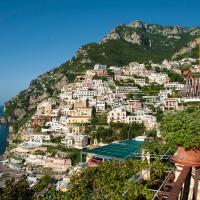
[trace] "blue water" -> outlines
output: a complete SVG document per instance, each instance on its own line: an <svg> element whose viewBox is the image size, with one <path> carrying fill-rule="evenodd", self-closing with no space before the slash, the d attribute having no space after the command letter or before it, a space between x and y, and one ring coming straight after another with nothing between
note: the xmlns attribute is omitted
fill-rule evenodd
<svg viewBox="0 0 200 200"><path fill-rule="evenodd" d="M6 149L7 141L8 131L8 127L5 125L0 125L0 155L4 153ZM0 106L0 116L4 115L3 114L3 108L4 107Z"/></svg>

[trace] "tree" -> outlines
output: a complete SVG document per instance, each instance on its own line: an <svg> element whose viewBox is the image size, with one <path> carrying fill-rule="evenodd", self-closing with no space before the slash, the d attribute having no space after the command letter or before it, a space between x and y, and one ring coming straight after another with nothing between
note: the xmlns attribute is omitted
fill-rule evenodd
<svg viewBox="0 0 200 200"><path fill-rule="evenodd" d="M29 185L26 179L26 176L22 176L19 181L16 181L13 179L6 181L5 186L6 187L1 188L0 199L3 200L33 200L34 191L30 188L29 189Z"/></svg>
<svg viewBox="0 0 200 200"><path fill-rule="evenodd" d="M34 189L38 192L42 191L43 189L49 185L49 182L50 184L52 180L50 176L46 175L44 176L40 179L39 183L35 185Z"/></svg>
<svg viewBox="0 0 200 200"><path fill-rule="evenodd" d="M152 185L156 183L160 180L163 175L163 171L166 169L162 162L156 161L151 164L147 164L147 162L142 162L139 160L127 160L120 162L115 161L105 162L96 167L91 168L87 168L80 173L72 177L69 187L69 190L66 194L66 199L82 199L86 200L95 199L105 199L118 200L122 199L131 200L137 200L152 199L153 195L152 191L148 190ZM152 177L151 181L136 183L134 181L130 181L130 178L133 178L136 174L142 170L150 169L152 173Z"/></svg>
<svg viewBox="0 0 200 200"><path fill-rule="evenodd" d="M179 145L185 148L198 148L200 144L200 108L196 107L191 107L191 106L186 109L182 111L178 111L174 113L169 113L163 117L163 119L161 122L161 134L168 144L170 144L173 146L177 146Z"/></svg>

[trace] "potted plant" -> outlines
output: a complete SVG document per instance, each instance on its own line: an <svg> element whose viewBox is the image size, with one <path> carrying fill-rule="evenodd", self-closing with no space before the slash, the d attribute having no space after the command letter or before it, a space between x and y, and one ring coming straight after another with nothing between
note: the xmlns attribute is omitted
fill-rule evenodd
<svg viewBox="0 0 200 200"><path fill-rule="evenodd" d="M190 65L189 64L185 64L184 66L183 64L182 71L182 72L185 77L189 75L190 71Z"/></svg>
<svg viewBox="0 0 200 200"><path fill-rule="evenodd" d="M176 152L172 158L176 163L186 166L193 166L195 167L200 166L200 108L194 107L188 107L187 109L173 113L168 113L170 114L165 115L161 123L161 134L165 141L173 147L177 148Z"/></svg>

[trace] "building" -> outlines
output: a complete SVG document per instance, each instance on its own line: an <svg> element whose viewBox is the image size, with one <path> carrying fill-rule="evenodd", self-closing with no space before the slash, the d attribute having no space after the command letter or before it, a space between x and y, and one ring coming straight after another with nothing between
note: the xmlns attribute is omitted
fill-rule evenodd
<svg viewBox="0 0 200 200"><path fill-rule="evenodd" d="M167 98L166 100L165 98L164 105L164 109L167 110L177 110L181 109L180 104L180 99L178 98Z"/></svg>
<svg viewBox="0 0 200 200"><path fill-rule="evenodd" d="M98 77L107 77L108 76L107 69L100 69L95 71L95 75Z"/></svg>
<svg viewBox="0 0 200 200"><path fill-rule="evenodd" d="M119 107L115 108L109 112L108 111L107 118L107 123L116 122L120 122L125 123L127 115L127 113L126 109L125 109L122 107Z"/></svg>
<svg viewBox="0 0 200 200"><path fill-rule="evenodd" d="M67 118L67 124L86 124L91 122L91 118L87 116L71 116Z"/></svg>
<svg viewBox="0 0 200 200"><path fill-rule="evenodd" d="M83 149L81 148L86 148L86 147L88 144L88 136L86 135L80 134L66 133L65 136L66 137L62 139L61 142L62 143L66 145L67 145L68 148L75 147L73 148Z"/></svg>
<svg viewBox="0 0 200 200"><path fill-rule="evenodd" d="M52 111L52 102L51 102L47 100L45 101L43 101L37 105L37 109L36 114L38 116L50 116Z"/></svg>
<svg viewBox="0 0 200 200"><path fill-rule="evenodd" d="M147 85L146 80L143 78L135 78L134 80L135 84L142 86L143 86Z"/></svg>
<svg viewBox="0 0 200 200"><path fill-rule="evenodd" d="M139 92L139 88L132 86L119 86L117 87L116 88L116 93L120 93L124 94L135 93Z"/></svg>
<svg viewBox="0 0 200 200"><path fill-rule="evenodd" d="M67 159L55 158L46 156L31 154L29 154L26 159L26 163L33 164L31 165L41 166L45 168L51 168L53 171L58 172L65 172L69 169L70 169L72 165L71 163L71 159Z"/></svg>
<svg viewBox="0 0 200 200"><path fill-rule="evenodd" d="M95 64L94 69L94 71L101 70L106 70L107 68L107 66L105 65L99 64Z"/></svg>
<svg viewBox="0 0 200 200"><path fill-rule="evenodd" d="M149 81L149 83L156 83L161 85L162 84L168 83L170 80L167 74L160 73L150 72L149 72L147 76L147 77Z"/></svg>
<svg viewBox="0 0 200 200"><path fill-rule="evenodd" d="M43 141L50 141L50 139L51 139L49 134L40 132L31 132L33 133L29 133L30 142L33 143L43 143Z"/></svg>
<svg viewBox="0 0 200 200"><path fill-rule="evenodd" d="M131 62L133 63L129 63L125 68L124 66L123 71L124 75L133 76L138 76L145 77L148 71L146 70L148 69L146 69L144 64L140 64L136 62Z"/></svg>
<svg viewBox="0 0 200 200"><path fill-rule="evenodd" d="M77 98L78 99L82 98L89 99L93 99L96 95L97 97L97 91L95 90L75 90L73 93L73 98L76 99Z"/></svg>
<svg viewBox="0 0 200 200"><path fill-rule="evenodd" d="M178 91L182 90L182 89L184 86L184 84L181 84L177 82L172 82L168 83L165 83L164 86L166 89L173 89Z"/></svg>
<svg viewBox="0 0 200 200"><path fill-rule="evenodd" d="M131 113L135 111L133 110L138 110L142 109L142 103L138 100L129 100L127 101L128 103L131 107L131 112L130 110Z"/></svg>

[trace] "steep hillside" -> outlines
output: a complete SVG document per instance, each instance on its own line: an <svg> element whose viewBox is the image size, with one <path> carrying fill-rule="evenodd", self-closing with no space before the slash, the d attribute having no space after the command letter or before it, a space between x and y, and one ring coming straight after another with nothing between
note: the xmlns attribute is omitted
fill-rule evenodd
<svg viewBox="0 0 200 200"><path fill-rule="evenodd" d="M179 59L187 57L198 58L199 58L199 48L198 50L200 43L200 38L196 38L196 39L190 42L180 50L173 55L172 58L172 59L176 60L174 59Z"/></svg>
<svg viewBox="0 0 200 200"><path fill-rule="evenodd" d="M103 38L103 40L97 43L91 43L81 47L73 58L55 69L40 76L31 82L30 87L26 90L21 92L10 101L5 104L6 109L5 116L10 117L10 121L15 122L19 120L18 124L22 124L34 111L38 102L42 101L42 100L51 96L56 96L61 88L69 82L73 81L76 76L84 72L85 70L93 68L94 64L97 63L105 64L109 66L113 65L118 66L122 66L134 61L142 63L154 62L155 63L161 63L165 58L170 59L174 54L196 38L200 37L200 28L184 28L177 26L163 26L152 24L145 24L137 20L128 25L119 25Z"/></svg>

